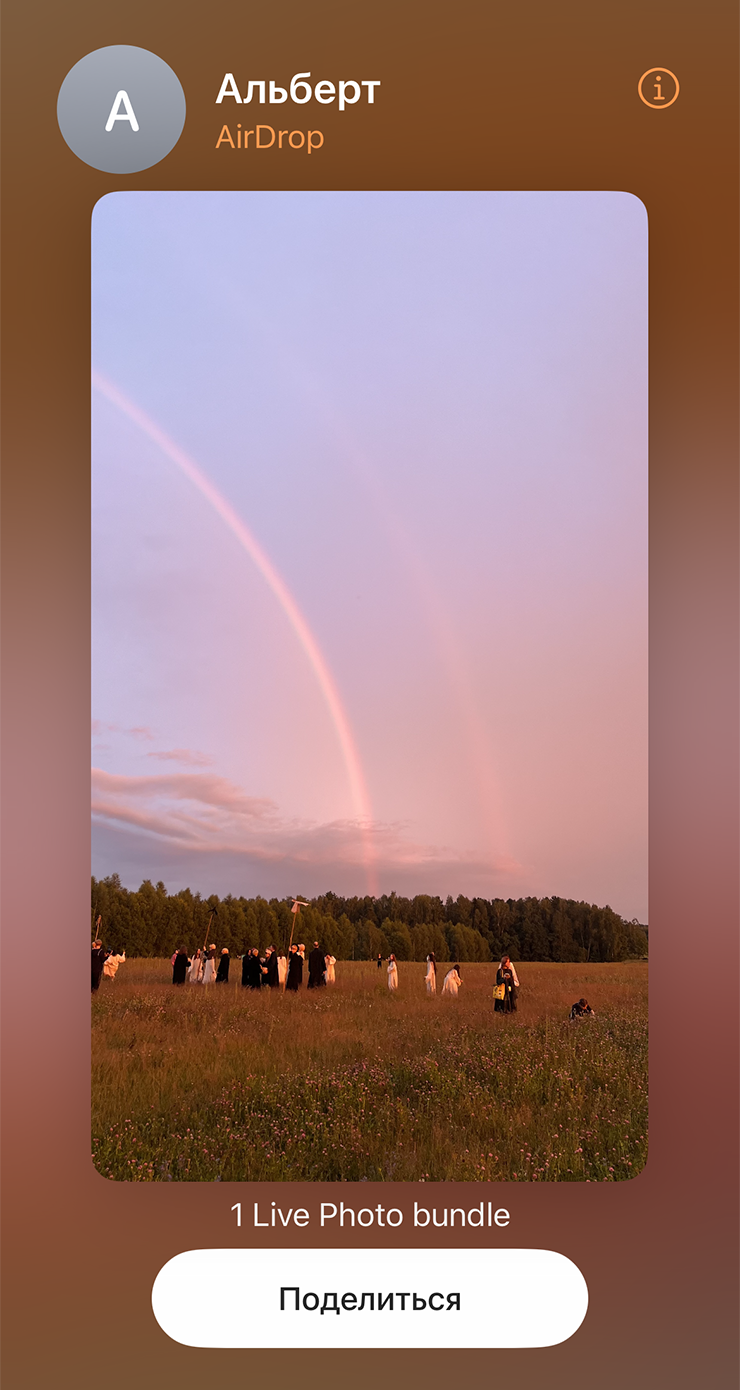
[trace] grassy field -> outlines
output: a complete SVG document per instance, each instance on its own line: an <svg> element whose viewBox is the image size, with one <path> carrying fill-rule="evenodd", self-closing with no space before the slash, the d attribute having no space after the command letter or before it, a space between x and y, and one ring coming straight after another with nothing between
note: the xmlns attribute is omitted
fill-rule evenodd
<svg viewBox="0 0 740 1390"><path fill-rule="evenodd" d="M519 964L521 987L516 1015L493 1014L494 965L462 965L463 987L458 999L425 996L423 963L399 962L399 992L392 997L374 963L337 962L337 985L296 995L242 990L239 984L173 987L167 960L130 960L93 995L93 1159L103 1176L128 1181L502 1181L614 1181L634 1176L645 1163L647 1144L647 964L639 963L583 965ZM571 1002L588 996L598 1017L571 1024L566 1019Z"/></svg>

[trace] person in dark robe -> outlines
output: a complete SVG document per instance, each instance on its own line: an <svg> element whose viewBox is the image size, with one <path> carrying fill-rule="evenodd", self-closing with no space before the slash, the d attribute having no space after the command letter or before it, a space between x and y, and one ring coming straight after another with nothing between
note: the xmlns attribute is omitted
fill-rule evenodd
<svg viewBox="0 0 740 1390"><path fill-rule="evenodd" d="M99 988L105 962L109 953L104 949L101 940L97 939L92 943L91 974L91 992L97 991Z"/></svg>
<svg viewBox="0 0 740 1390"><path fill-rule="evenodd" d="M288 960L288 970L286 984L286 990L297 991L302 984L303 974L303 961L299 953L296 945L291 945Z"/></svg>
<svg viewBox="0 0 740 1390"><path fill-rule="evenodd" d="M308 985L309 989L321 986L325 986L326 982L325 975L326 964L324 951L320 949L318 942L314 942L314 946L308 957L309 974Z"/></svg>
<svg viewBox="0 0 740 1390"><path fill-rule="evenodd" d="M377 970L381 970L383 962L382 954L379 954L377 958Z"/></svg>
<svg viewBox="0 0 740 1390"><path fill-rule="evenodd" d="M187 971L190 965L190 960L187 953L181 946L175 956L173 962L173 968L172 983L175 985L183 985L186 980Z"/></svg>
<svg viewBox="0 0 740 1390"><path fill-rule="evenodd" d="M494 1012L514 1013L517 1009L518 979L516 973L508 955L504 955L497 971L496 984L504 987L504 997L494 1001Z"/></svg>
<svg viewBox="0 0 740 1390"><path fill-rule="evenodd" d="M257 989L261 988L262 982L262 968L259 956L259 949L255 946L245 957L243 962L242 979L242 984L252 989Z"/></svg>
<svg viewBox="0 0 740 1390"><path fill-rule="evenodd" d="M582 997L581 999L572 1005L569 1017L570 1021L584 1017L595 1017L595 1012L586 999Z"/></svg>
<svg viewBox="0 0 740 1390"><path fill-rule="evenodd" d="M267 966L266 975L266 983L269 988L279 988L279 977L278 956L273 945L268 948L266 959Z"/></svg>
<svg viewBox="0 0 740 1390"><path fill-rule="evenodd" d="M228 949L224 947L222 949L216 976L216 983L227 983L229 978L230 956Z"/></svg>

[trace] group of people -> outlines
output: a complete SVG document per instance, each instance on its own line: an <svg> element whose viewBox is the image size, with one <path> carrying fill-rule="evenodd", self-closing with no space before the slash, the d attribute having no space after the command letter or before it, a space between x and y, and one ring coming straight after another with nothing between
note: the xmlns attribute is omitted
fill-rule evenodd
<svg viewBox="0 0 740 1390"><path fill-rule="evenodd" d="M459 964L456 963L448 970L443 983L441 994L457 996L459 989L462 984ZM437 962L433 952L426 957L427 968L425 978L427 993L431 995L436 995L437 989ZM388 958L387 969L387 981L389 992L394 993L398 988L398 968L395 954L391 953ZM380 953L377 958L377 968L381 971L384 961L384 957Z"/></svg>
<svg viewBox="0 0 740 1390"><path fill-rule="evenodd" d="M252 989L266 987L296 992L302 987L305 967L308 971L307 987L311 989L336 983L336 957L320 949L319 942L315 942L307 957L305 944L291 944L287 955L270 945L262 955L258 947L249 948L241 957L241 986ZM229 983L231 958L228 947L218 952L214 942L206 948L197 949L191 957L182 946L172 956L172 983L176 985L192 984ZM98 991L103 974L113 980L120 965L126 960L125 954L106 950L98 938L92 943L92 991ZM497 972L497 986L503 985L504 993L495 999L496 1011L515 1012L519 981L508 956L504 956ZM459 963L455 963L445 973L441 995L457 997L463 982ZM437 962L433 952L426 957L426 990L429 995L437 994ZM387 963L387 987L393 994L398 988L398 969L395 954L390 954ZM583 999L571 1009L571 1019L579 1013L593 1012ZM383 956L377 958L378 969L382 968Z"/></svg>
<svg viewBox="0 0 740 1390"><path fill-rule="evenodd" d="M101 980L104 975L111 980L115 979L119 967L126 959L125 952L121 953L107 950L103 946L101 941L96 938L92 943L92 965L91 988L93 993L99 989Z"/></svg>
<svg viewBox="0 0 740 1390"><path fill-rule="evenodd" d="M241 957L241 986L255 990L265 987L296 992L303 986L304 966L308 969L307 987L311 989L336 983L336 957L322 950L316 940L307 957L305 944L291 945L287 954L270 945L262 955L258 947L249 948ZM228 983L232 958L226 946L218 953L215 943L206 948L197 950L191 957L182 946L171 958L173 984L198 983ZM497 969L494 996L494 1011L504 1013L516 1012L520 985L516 970L508 954L504 954ZM125 952L106 950L97 937L92 944L92 992L97 991L104 975L113 981L120 965L126 960ZM457 997L462 983L460 963L453 963L446 972L441 991L442 996ZM425 984L428 996L437 994L437 960L431 951L426 958ZM569 1021L595 1016L595 1011L584 997L572 1004ZM389 991L394 994L398 988L398 968L395 955L391 953L387 960L387 982ZM383 956L377 956L378 971L383 968Z"/></svg>
<svg viewBox="0 0 740 1390"><path fill-rule="evenodd" d="M516 1012L519 986L519 981L514 967L508 954L502 957L497 972L494 994L494 1007L497 1012ZM457 961L449 967L445 975L441 991L442 996L457 997L463 983L460 965ZM425 984L428 995L437 995L437 961L434 953L430 952L426 958ZM398 989L398 969L395 955L391 954L388 958L387 973L389 990L393 993ZM378 969L382 968L383 958L380 954L377 959Z"/></svg>
<svg viewBox="0 0 740 1390"><path fill-rule="evenodd" d="M454 963L445 975L442 987L441 994L456 997L463 982L459 963ZM431 951L426 959L427 967L425 977L426 990L428 995L436 995L437 989L437 964L435 954Z"/></svg>
<svg viewBox="0 0 740 1390"><path fill-rule="evenodd" d="M270 944L262 955L258 947L249 948L241 957L235 958L241 961L241 986L255 990L265 987L296 992L303 984L304 964L308 969L308 988L320 987L336 982L336 957L320 949L319 942L315 942L307 958L305 944L291 944L287 955ZM186 983L229 983L231 955L225 946L218 955L216 946L212 943L207 949L198 949L191 958L182 946L172 957L173 984L182 985Z"/></svg>
<svg viewBox="0 0 740 1390"><path fill-rule="evenodd" d="M459 989L462 984L459 964L456 963L448 970L443 983L441 994L457 996ZM437 987L437 962L433 952L426 957L427 968L425 978L427 993L431 995L436 995ZM387 970L387 981L389 992L394 993L398 988L398 969L396 957L392 952L388 957ZM384 962L383 957L380 953L377 958L377 968L381 970Z"/></svg>

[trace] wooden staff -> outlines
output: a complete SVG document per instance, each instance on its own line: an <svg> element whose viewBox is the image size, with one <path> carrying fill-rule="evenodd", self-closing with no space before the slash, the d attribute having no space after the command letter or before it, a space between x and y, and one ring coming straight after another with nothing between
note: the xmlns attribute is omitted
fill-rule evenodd
<svg viewBox="0 0 740 1390"><path fill-rule="evenodd" d="M203 950L205 952L211 928L211 923L216 912L216 909L212 909L209 917L204 944Z"/></svg>
<svg viewBox="0 0 740 1390"><path fill-rule="evenodd" d="M291 910L294 919L292 924L290 938L288 955L290 952L290 948L293 942L293 937L295 925L301 906L308 906L309 904L297 899L293 899L293 906Z"/></svg>

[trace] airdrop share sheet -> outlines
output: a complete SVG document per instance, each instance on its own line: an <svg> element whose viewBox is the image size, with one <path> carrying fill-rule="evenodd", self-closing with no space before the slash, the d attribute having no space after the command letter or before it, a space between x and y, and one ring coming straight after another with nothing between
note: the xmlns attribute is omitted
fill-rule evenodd
<svg viewBox="0 0 740 1390"><path fill-rule="evenodd" d="M727 3L586 5L379 4L261 7L129 3L125 10L11 0L5 5L3 161L3 1239L6 1382L10 1390L324 1386L489 1385L502 1375L522 1386L733 1390L737 1382L737 328L737 16Z"/></svg>

